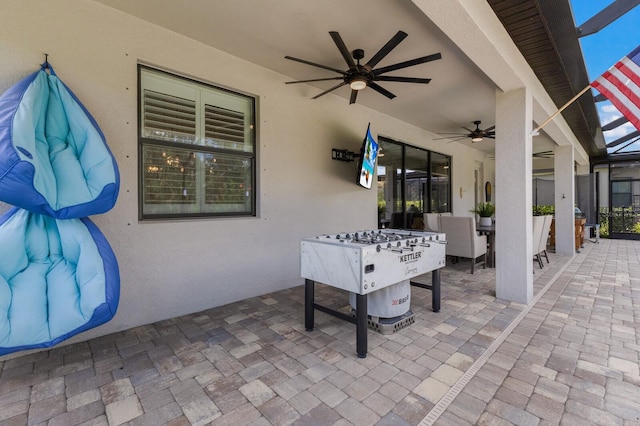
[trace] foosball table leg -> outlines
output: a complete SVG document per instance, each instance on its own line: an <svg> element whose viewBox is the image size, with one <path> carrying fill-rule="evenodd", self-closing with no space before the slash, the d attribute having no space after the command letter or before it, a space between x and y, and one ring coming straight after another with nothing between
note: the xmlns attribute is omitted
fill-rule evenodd
<svg viewBox="0 0 640 426"><path fill-rule="evenodd" d="M314 325L314 281L309 279L305 279L305 327L306 331L313 331Z"/></svg>
<svg viewBox="0 0 640 426"><path fill-rule="evenodd" d="M434 269L432 272L432 308L433 312L440 312L441 294L441 288L440 269Z"/></svg>
<svg viewBox="0 0 640 426"><path fill-rule="evenodd" d="M367 301L367 295L356 294L356 346L358 358L366 358L367 354L367 345L368 321L367 314L368 310Z"/></svg>

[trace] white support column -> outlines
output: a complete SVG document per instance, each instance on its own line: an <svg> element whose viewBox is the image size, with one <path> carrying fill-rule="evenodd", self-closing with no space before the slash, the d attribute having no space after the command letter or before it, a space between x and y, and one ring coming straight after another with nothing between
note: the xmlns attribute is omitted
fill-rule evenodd
<svg viewBox="0 0 640 426"><path fill-rule="evenodd" d="M499 91L496 96L496 182L495 187L496 205L496 298L527 304L533 296L532 206L532 98L530 92L525 88L504 93Z"/></svg>
<svg viewBox="0 0 640 426"><path fill-rule="evenodd" d="M555 249L556 253L566 255L571 255L575 254L574 211L575 190L574 187L574 156L573 147L569 145L556 146L554 157L555 197Z"/></svg>

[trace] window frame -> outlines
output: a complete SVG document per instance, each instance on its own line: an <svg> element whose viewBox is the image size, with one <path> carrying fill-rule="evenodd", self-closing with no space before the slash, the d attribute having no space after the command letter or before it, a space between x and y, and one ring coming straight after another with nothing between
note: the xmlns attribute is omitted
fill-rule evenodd
<svg viewBox="0 0 640 426"><path fill-rule="evenodd" d="M448 160L447 193L447 202L448 212L452 212L452 194L453 156L445 154L399 141L391 138L379 135L378 140L382 148L386 142L387 143L396 145L400 150L401 158L400 162L402 169L399 175L400 183L399 194L401 199L397 200L402 208L399 212L392 208L390 215L397 213L402 214L402 228L408 228L411 224L407 223L407 202L407 148L421 152L425 156L424 158L427 165L426 176L426 190L425 194L427 202L422 204L423 209L420 213L432 213L433 191L432 186L434 182L433 161L433 153ZM383 221L379 216L379 228L383 227L383 222L387 223L387 217ZM375 178L379 179L378 174ZM390 207L386 206L387 210Z"/></svg>
<svg viewBox="0 0 640 426"><path fill-rule="evenodd" d="M142 221L174 219L217 218L246 217L257 217L257 173L258 169L257 116L258 98L252 95L218 85L195 79L146 65L138 64L137 71L137 95L138 99L137 110L138 186L138 219ZM145 212L145 147L150 147L188 150L203 157L209 154L231 157L236 160L249 160L249 176L248 183L251 187L247 209L243 211L206 211L173 213L169 212ZM225 148L206 144L204 134L201 138L195 137L193 142L176 142L152 138L144 136L143 85L143 72L149 72L178 83L192 87L194 91L203 91L203 97L210 97L217 92L248 103L248 108L250 115L248 122L245 126L245 131L249 131L250 151ZM201 106L196 103L195 113L196 122L205 117L205 103ZM205 197L206 186L196 190L196 197ZM196 181L205 179L202 171L196 171ZM162 94L172 96L170 92ZM221 107L217 103L214 107ZM196 161L202 162L203 158ZM199 196L197 191L202 192Z"/></svg>

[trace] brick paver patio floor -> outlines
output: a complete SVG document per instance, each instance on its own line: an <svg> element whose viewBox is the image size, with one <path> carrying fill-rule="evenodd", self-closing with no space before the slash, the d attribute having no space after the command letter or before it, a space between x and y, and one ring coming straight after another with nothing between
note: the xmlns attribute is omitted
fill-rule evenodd
<svg viewBox="0 0 640 426"><path fill-rule="evenodd" d="M495 269L479 269L469 275L469 263L462 261L443 270L442 312L432 313L430 291L413 288L411 305L416 323L385 336L370 330L368 358L358 359L355 352L355 326L317 311L314 332L304 331L303 280L295 288L65 346L0 361L0 425L48 424L53 425L192 425L420 425L516 424L619 425L640 424L640 385L638 329L640 310L640 241L602 240L599 245L586 241L584 249L573 257L550 254L551 262L541 270L534 263L534 300L527 306L495 299ZM349 310L347 293L318 284L315 300L339 309ZM421 277L428 284L429 274Z"/></svg>

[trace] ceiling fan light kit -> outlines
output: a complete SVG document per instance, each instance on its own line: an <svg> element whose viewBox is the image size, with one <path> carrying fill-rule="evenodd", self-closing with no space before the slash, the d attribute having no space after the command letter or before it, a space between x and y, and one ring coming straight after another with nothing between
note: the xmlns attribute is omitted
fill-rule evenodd
<svg viewBox="0 0 640 426"><path fill-rule="evenodd" d="M350 85L351 89L356 90L361 90L368 86L366 80L359 78L357 78L352 81L351 81Z"/></svg>
<svg viewBox="0 0 640 426"><path fill-rule="evenodd" d="M349 51L340 35L337 31L329 31L331 36L347 65L348 69L344 70L285 55L287 59L338 73L341 76L284 82L288 84L316 82L334 80L341 80L343 81L311 98L316 99L328 93L345 85L349 85L351 91L350 104L355 103L359 91L369 87L390 99L396 98L394 94L380 86L377 81L413 83L427 84L432 80L427 78L402 77L382 75L390 72L436 60L441 59L440 53L430 55L376 69L375 66L383 59L408 35L404 31L399 31L364 65L360 65L360 60L364 58L364 50L360 49Z"/></svg>

